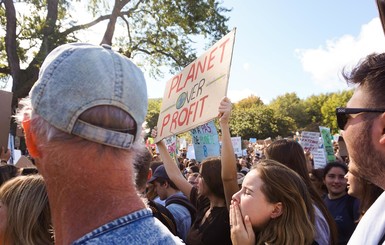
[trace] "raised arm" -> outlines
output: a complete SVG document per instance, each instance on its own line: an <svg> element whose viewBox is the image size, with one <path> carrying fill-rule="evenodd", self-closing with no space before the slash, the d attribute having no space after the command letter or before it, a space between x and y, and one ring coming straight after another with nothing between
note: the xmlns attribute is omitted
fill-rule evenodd
<svg viewBox="0 0 385 245"><path fill-rule="evenodd" d="M185 178L180 171L179 168L168 152L165 144L162 139L161 141L160 141L156 143L166 171L168 175L172 182L177 186L179 190L183 192L186 197L190 199L190 195L192 187L193 187ZM156 137L156 129L152 129L152 137Z"/></svg>
<svg viewBox="0 0 385 245"><path fill-rule="evenodd" d="M237 175L236 160L230 134L229 123L232 105L230 100L225 96L220 103L218 110L219 112L218 118L222 133L221 165L222 164L221 176L223 183L225 195L227 208L229 209L231 201L233 194L239 191L237 180Z"/></svg>

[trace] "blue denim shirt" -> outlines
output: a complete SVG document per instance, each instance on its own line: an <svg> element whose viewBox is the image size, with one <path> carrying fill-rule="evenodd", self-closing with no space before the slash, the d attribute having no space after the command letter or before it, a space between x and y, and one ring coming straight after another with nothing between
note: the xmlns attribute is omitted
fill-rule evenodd
<svg viewBox="0 0 385 245"><path fill-rule="evenodd" d="M72 243L75 245L82 244L125 244L135 245L154 244L162 245L175 244L184 244L179 237L174 236L160 221L154 218L150 209L143 209L119 218L100 227L85 235Z"/></svg>

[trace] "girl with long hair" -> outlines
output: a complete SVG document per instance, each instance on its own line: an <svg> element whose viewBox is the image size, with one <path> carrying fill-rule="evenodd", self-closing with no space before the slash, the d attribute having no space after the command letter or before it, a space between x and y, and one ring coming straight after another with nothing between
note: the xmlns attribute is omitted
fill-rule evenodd
<svg viewBox="0 0 385 245"><path fill-rule="evenodd" d="M234 245L261 244L278 244L282 245L297 244L305 245L314 244L314 228L313 224L314 216L314 212L311 198L306 186L301 177L292 170L281 164L275 161L265 159L254 165L243 181L241 190L234 195L230 209L231 237Z"/></svg>

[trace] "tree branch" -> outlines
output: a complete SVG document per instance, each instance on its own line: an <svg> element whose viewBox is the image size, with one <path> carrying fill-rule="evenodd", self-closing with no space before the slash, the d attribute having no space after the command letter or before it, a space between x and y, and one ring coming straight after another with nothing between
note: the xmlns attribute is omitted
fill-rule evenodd
<svg viewBox="0 0 385 245"><path fill-rule="evenodd" d="M14 85L13 90L15 89L15 85L19 84L20 62L19 57L17 53L16 30L16 12L15 7L12 0L4 0L4 3L6 11L6 32L5 41L6 51L8 59L8 62Z"/></svg>
<svg viewBox="0 0 385 245"><path fill-rule="evenodd" d="M150 51L140 48L135 49L139 51L140 51L149 55L154 55L152 54L160 53L174 60L178 66L182 66L182 64L180 64L179 60L170 53L168 53L164 51L159 49L155 49L154 51Z"/></svg>
<svg viewBox="0 0 385 245"><path fill-rule="evenodd" d="M102 15L104 16L100 16L96 19L88 23L74 26L60 33L62 34L60 35L67 36L72 33L83 29L86 29L95 25L102 21L109 19L111 15Z"/></svg>
<svg viewBox="0 0 385 245"><path fill-rule="evenodd" d="M9 67L0 67L0 74L4 74L11 75L11 71Z"/></svg>

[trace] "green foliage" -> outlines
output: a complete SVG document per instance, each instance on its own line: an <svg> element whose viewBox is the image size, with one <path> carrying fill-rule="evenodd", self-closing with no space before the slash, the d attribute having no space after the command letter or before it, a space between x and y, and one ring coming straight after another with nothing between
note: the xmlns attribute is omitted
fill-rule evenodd
<svg viewBox="0 0 385 245"><path fill-rule="evenodd" d="M230 124L230 131L233 136L240 136L244 139L252 138L263 139L270 137L277 137L278 135L282 135L286 136L292 133L293 127L293 121L290 117L282 116L278 117L274 111L274 110L266 106L262 105L257 107L253 106L249 108L247 108L236 106L233 108Z"/></svg>
<svg viewBox="0 0 385 245"><path fill-rule="evenodd" d="M270 105L264 105L258 96L250 96L234 104L230 121L230 131L232 136L239 136L245 139L254 138L261 139L265 139L269 137L275 138L279 136L286 137L294 135L296 131L311 131L315 132L319 131L319 126L323 126L330 127L333 132L338 132L335 114L335 107L344 106L354 93L351 89L343 92L315 95L313 95L303 100L299 99L294 93L278 96ZM161 99L149 99L149 107L146 119L149 128L156 126L159 115L161 104ZM297 122L301 120L303 124L302 128L298 128ZM180 137L189 138L189 134L184 132ZM218 130L220 126L216 120L215 124ZM301 116L299 112L304 113Z"/></svg>
<svg viewBox="0 0 385 245"><path fill-rule="evenodd" d="M279 96L270 103L269 106L275 113L277 117L282 117L280 118L288 117L292 118L293 121L295 125L295 128L299 129L304 128L307 122L307 117L305 107L303 103L300 99L296 94L297 93L286 93L285 95Z"/></svg>
<svg viewBox="0 0 385 245"><path fill-rule="evenodd" d="M323 119L323 125L320 126L323 126L330 127L332 133L338 133L338 127L336 118L335 109L338 107L345 107L348 101L349 101L353 94L353 90L347 90L349 91L345 91L337 93L331 94L325 102L321 108L321 111Z"/></svg>
<svg viewBox="0 0 385 245"><path fill-rule="evenodd" d="M241 100L234 105L237 109L247 108L251 108L258 107L262 105L264 105L263 101L258 97L254 95L252 95L246 98Z"/></svg>
<svg viewBox="0 0 385 245"><path fill-rule="evenodd" d="M160 99L149 99L148 102L148 112L146 117L145 120L147 122L147 126L149 129L153 129L156 125L157 127L157 123L159 116L162 100L162 99L158 98Z"/></svg>
<svg viewBox="0 0 385 245"><path fill-rule="evenodd" d="M321 94L319 95L313 95L305 99L303 102L307 119L305 125L306 126L302 129L305 131L310 131L315 132L319 131L319 126L323 124L323 119L321 111L321 108L330 95L331 94Z"/></svg>
<svg viewBox="0 0 385 245"><path fill-rule="evenodd" d="M99 36L103 43L111 43L123 54L139 63L154 77L163 77L160 68L169 67L171 74L180 70L196 58L196 44L192 41L198 38L203 42L199 45L210 45L229 32L226 23L229 19L224 15L231 10L222 7L216 0L183 0L179 1L163 0L121 0L117 1L97 0L90 0L85 3L95 19L87 23L79 23L74 17L80 13L75 11L76 6L83 2L76 0L43 1L33 0L23 0L13 4L17 15L6 18L7 9L1 3L0 8L0 75L13 75L16 97L25 97L36 78L37 71L29 68L39 68L48 53L59 45L80 40L80 32L103 21L110 22L103 35ZM16 40L5 40L7 21L14 21L18 24L15 31ZM22 69L16 72L21 74L12 74L8 66L8 60L9 56L13 57L11 62L15 67L18 62ZM17 44L12 54L6 53L5 42Z"/></svg>

